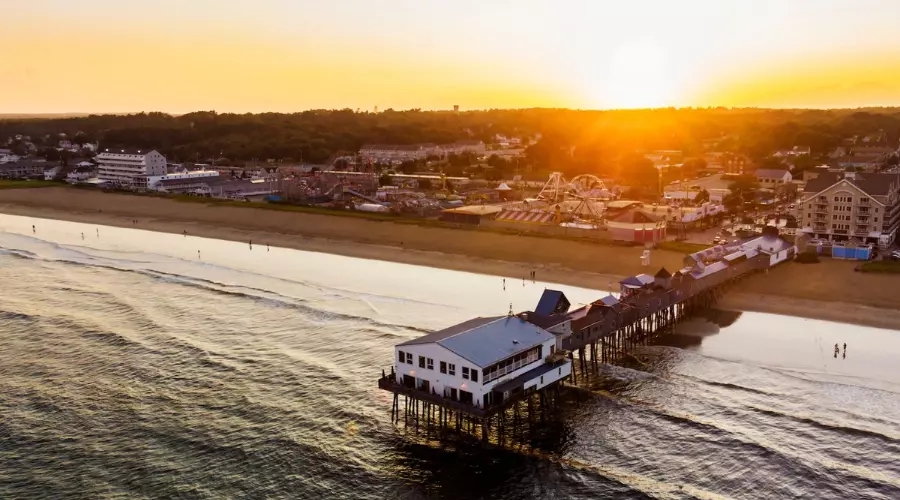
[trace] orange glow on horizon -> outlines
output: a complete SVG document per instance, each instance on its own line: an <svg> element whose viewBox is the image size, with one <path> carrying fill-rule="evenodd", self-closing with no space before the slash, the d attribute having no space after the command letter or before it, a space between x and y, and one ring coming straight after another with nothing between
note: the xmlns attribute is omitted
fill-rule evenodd
<svg viewBox="0 0 900 500"><path fill-rule="evenodd" d="M126 5L107 0L87 0L75 6L61 0L36 0L13 6L9 14L18 20L0 32L0 43L11 48L0 72L0 112L20 113L165 111L174 113L213 109L222 112L296 111L313 108L448 109L457 103L464 109L535 107L632 108L679 106L842 107L900 104L900 32L887 21L900 18L900 3L883 0L821 0L814 12L795 2L685 0L677 3L649 0L632 5L573 0L563 8L548 0L523 0L527 5L457 0L452 7L397 0L384 3L338 0L325 4L303 0L261 0L252 7L197 0L188 3L160 0L153 5Z"/></svg>

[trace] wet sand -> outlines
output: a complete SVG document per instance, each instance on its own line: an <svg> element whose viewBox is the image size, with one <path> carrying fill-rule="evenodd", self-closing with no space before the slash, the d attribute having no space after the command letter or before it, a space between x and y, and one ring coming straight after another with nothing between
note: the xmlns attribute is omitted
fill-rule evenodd
<svg viewBox="0 0 900 500"><path fill-rule="evenodd" d="M620 278L642 272L655 273L662 265L671 271L680 268L683 254L658 250L653 251L649 268L640 266L640 248L614 247L595 243L443 227L431 227L399 222L199 203L60 187L54 188L0 190L0 213L143 229L237 241L251 241L274 246L450 269L520 279L535 271L539 280L595 289L615 289ZM726 308L783 314L900 330L900 294L896 293L897 277L853 272L854 263L827 260L815 265L788 264L744 281L739 292L731 291L721 305Z"/></svg>

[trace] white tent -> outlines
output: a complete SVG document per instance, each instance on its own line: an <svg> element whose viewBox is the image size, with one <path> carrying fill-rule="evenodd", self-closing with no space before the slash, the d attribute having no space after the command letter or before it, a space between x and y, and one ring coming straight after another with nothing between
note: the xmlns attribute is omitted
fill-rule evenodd
<svg viewBox="0 0 900 500"><path fill-rule="evenodd" d="M506 183L502 183L495 189L498 191L511 191L512 189Z"/></svg>

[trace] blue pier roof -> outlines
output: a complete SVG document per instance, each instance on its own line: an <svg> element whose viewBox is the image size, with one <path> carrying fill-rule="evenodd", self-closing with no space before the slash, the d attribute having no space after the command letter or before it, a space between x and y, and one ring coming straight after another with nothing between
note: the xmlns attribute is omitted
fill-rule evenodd
<svg viewBox="0 0 900 500"><path fill-rule="evenodd" d="M497 318L479 318L399 344L399 346L436 343L478 366L482 368L555 338L552 334L543 329L516 316L506 316Z"/></svg>

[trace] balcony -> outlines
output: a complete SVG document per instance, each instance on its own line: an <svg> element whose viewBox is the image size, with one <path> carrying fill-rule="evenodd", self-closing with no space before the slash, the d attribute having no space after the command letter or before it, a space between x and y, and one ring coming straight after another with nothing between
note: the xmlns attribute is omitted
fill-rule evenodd
<svg viewBox="0 0 900 500"><path fill-rule="evenodd" d="M832 230L833 234L842 235L846 235L850 232L846 229L834 229Z"/></svg>
<svg viewBox="0 0 900 500"><path fill-rule="evenodd" d="M867 229L857 229L854 231L854 235L857 236L868 236L869 232Z"/></svg>
<svg viewBox="0 0 900 500"><path fill-rule="evenodd" d="M826 204L821 204L817 203L814 209L814 213L818 213L827 214L829 206Z"/></svg>
<svg viewBox="0 0 900 500"><path fill-rule="evenodd" d="M857 205L866 207L871 206L871 199L867 198L863 198L858 200Z"/></svg>
<svg viewBox="0 0 900 500"><path fill-rule="evenodd" d="M826 224L822 223L818 223L814 224L813 229L818 232L823 232L827 231L827 228Z"/></svg>

